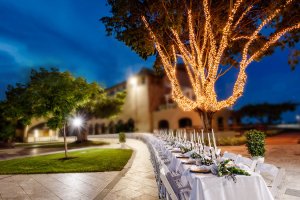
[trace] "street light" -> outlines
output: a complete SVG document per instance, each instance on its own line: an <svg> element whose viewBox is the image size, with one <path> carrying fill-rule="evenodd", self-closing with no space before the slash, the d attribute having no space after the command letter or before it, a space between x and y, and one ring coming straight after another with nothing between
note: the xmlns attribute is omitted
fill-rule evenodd
<svg viewBox="0 0 300 200"><path fill-rule="evenodd" d="M82 137L80 137L80 130L83 126L84 125L83 120L84 119L80 116L73 116L75 117L71 118L71 124L73 128L74 129L72 130L77 129L78 133L77 131L77 142L80 138L81 143L82 141Z"/></svg>
<svg viewBox="0 0 300 200"><path fill-rule="evenodd" d="M77 116L74 118L73 117L72 124L73 126L77 128L79 128L83 125L83 121L81 117Z"/></svg>

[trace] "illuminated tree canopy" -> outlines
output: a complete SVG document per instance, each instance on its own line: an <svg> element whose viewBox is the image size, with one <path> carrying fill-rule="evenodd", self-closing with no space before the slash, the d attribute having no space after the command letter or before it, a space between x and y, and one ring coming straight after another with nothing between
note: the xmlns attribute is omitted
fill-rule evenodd
<svg viewBox="0 0 300 200"><path fill-rule="evenodd" d="M159 57L156 63L162 65L171 83L172 89L172 97L179 107L186 111L196 110L200 113L205 114L204 118L211 118L213 113L224 108L232 106L243 93L247 78L246 69L253 61L258 61L264 56L272 54L276 47L289 47L295 50L295 45L299 40L300 16L299 1L287 0L272 1L246 0L211 1L207 0L189 1L145 1L138 1L139 7L132 6L122 9L118 7L121 3L117 0L111 0L107 2L112 6L113 17L102 18L109 34L114 34L120 40L124 42L143 57L155 54ZM219 100L215 88L216 81L234 67L238 70L238 74L230 96L223 100ZM185 95L176 74L177 62L183 62L196 98L191 99ZM134 35L143 30L139 35ZM123 11L127 14L122 15Z"/></svg>

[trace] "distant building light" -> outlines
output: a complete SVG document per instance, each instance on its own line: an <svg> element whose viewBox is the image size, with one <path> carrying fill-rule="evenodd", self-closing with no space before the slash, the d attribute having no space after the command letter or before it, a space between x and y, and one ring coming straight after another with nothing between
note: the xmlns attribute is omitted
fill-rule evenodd
<svg viewBox="0 0 300 200"><path fill-rule="evenodd" d="M300 115L296 115L296 120L299 124L300 120Z"/></svg>
<svg viewBox="0 0 300 200"><path fill-rule="evenodd" d="M36 128L34 131L34 138L38 138L39 136L39 132Z"/></svg>
<svg viewBox="0 0 300 200"><path fill-rule="evenodd" d="M137 77L133 76L129 79L129 81L130 85L135 86L133 87L137 86L138 81Z"/></svg>

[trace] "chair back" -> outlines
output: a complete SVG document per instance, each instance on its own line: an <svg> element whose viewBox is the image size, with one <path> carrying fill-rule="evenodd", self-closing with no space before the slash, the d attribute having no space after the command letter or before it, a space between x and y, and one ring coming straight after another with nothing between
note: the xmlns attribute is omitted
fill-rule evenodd
<svg viewBox="0 0 300 200"><path fill-rule="evenodd" d="M235 163L236 161L236 164L239 164L240 163L245 165L249 167L250 171L254 171L257 163L257 160L253 160L249 158L241 156L240 156L236 159Z"/></svg>
<svg viewBox="0 0 300 200"><path fill-rule="evenodd" d="M285 169L283 168L278 168L275 166L271 164L262 163L258 163L255 171L261 174L262 177L266 180L271 180L271 181L268 185L268 186L270 189L270 191L274 198L278 197L279 193L279 188L282 184L284 180L285 176Z"/></svg>
<svg viewBox="0 0 300 200"><path fill-rule="evenodd" d="M167 176L169 172L166 172L164 167L160 171L160 178L162 182L162 183L166 189L167 193L167 199L169 199L169 196L171 200L179 200L179 199L176 194L169 181L167 177Z"/></svg>

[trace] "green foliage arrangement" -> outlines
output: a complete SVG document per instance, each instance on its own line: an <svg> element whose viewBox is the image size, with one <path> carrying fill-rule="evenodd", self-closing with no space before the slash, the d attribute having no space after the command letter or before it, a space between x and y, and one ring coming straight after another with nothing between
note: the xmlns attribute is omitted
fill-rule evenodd
<svg viewBox="0 0 300 200"><path fill-rule="evenodd" d="M201 158L201 155L195 152L194 152L189 156L194 159Z"/></svg>
<svg viewBox="0 0 300 200"><path fill-rule="evenodd" d="M250 174L248 172L237 167L236 166L233 161L234 160L229 159L228 160L222 161L222 162L218 164L217 169L218 167L218 174L217 174L219 177L224 176L228 177L226 178L232 178L236 183L236 179L235 175L243 175L250 176Z"/></svg>
<svg viewBox="0 0 300 200"><path fill-rule="evenodd" d="M209 158L205 157L205 156L195 152L193 152L190 156L191 158L196 159L200 159L202 165L204 165L209 166L213 164L213 160Z"/></svg>
<svg viewBox="0 0 300 200"><path fill-rule="evenodd" d="M265 136L264 132L263 132L256 130L250 130L245 133L247 141L246 144L246 145L248 149L249 154L253 157L255 157L259 156L263 157L265 153Z"/></svg>
<svg viewBox="0 0 300 200"><path fill-rule="evenodd" d="M191 146L187 146L181 145L179 148L181 149L182 153L186 153L192 150L192 147Z"/></svg>
<svg viewBox="0 0 300 200"><path fill-rule="evenodd" d="M119 142L121 143L125 143L126 141L126 137L125 133L119 133Z"/></svg>

